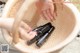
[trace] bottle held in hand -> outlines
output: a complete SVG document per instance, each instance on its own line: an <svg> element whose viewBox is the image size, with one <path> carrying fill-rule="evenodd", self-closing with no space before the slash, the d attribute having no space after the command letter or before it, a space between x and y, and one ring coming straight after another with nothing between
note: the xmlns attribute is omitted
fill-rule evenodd
<svg viewBox="0 0 80 53"><path fill-rule="evenodd" d="M48 23L35 29L33 30L37 32L37 35L32 39L28 41L27 42L28 45L30 45L36 41L43 36L45 35L43 34L45 34L49 31L52 26L51 23Z"/></svg>

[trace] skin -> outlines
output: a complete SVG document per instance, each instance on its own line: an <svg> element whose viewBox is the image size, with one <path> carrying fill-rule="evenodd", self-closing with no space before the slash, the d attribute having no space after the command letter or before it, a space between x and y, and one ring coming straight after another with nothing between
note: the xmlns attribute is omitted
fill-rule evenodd
<svg viewBox="0 0 80 53"><path fill-rule="evenodd" d="M53 1L58 2L63 1L61 0L47 0L44 2L43 0L39 0L36 2L37 10L38 8L37 12L44 18L50 21L56 20L55 19L56 15L56 11L55 8L56 10L54 3L53 5ZM19 29L20 37L25 40L31 40L33 37L34 39L34 37L37 33L33 31L32 32L32 28L24 22L20 22L22 23L20 24ZM12 27L14 22L14 18L0 18L0 27L4 28L10 32L11 32ZM9 23L9 24L8 25L8 23Z"/></svg>
<svg viewBox="0 0 80 53"><path fill-rule="evenodd" d="M22 21L19 27L19 31L21 38L23 38L25 40L29 40L33 38L36 34L36 32L30 31L33 29L25 23L23 22ZM14 22L14 18L0 18L0 27L5 29L9 31L10 32L12 32L11 29L12 31L12 27Z"/></svg>
<svg viewBox="0 0 80 53"><path fill-rule="evenodd" d="M42 17L50 21L51 21L55 20L55 16L54 9L53 1L52 0L48 0L44 1L38 0L40 1L37 1L36 5L38 9L38 12L41 16Z"/></svg>
<svg viewBox="0 0 80 53"><path fill-rule="evenodd" d="M36 3L36 4L38 11L38 12L41 16L42 17L50 21L52 21L56 19L55 17L57 16L56 9L57 11L56 6L54 2L60 2L65 1L63 0L38 0ZM63 3L59 3L61 4Z"/></svg>

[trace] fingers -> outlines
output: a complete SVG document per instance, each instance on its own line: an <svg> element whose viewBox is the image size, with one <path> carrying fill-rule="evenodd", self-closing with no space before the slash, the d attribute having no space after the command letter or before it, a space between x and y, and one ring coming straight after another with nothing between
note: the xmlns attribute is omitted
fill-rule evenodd
<svg viewBox="0 0 80 53"><path fill-rule="evenodd" d="M30 39L29 35L26 31L26 30L21 29L23 28L19 28L20 37L26 40L26 39Z"/></svg>
<svg viewBox="0 0 80 53"><path fill-rule="evenodd" d="M42 11L41 16L46 19L50 21L56 20L55 19L55 15L53 10L49 9Z"/></svg>
<svg viewBox="0 0 80 53"><path fill-rule="evenodd" d="M45 11L47 12L47 14L51 21L53 21L53 17L54 19L53 15L50 10Z"/></svg>
<svg viewBox="0 0 80 53"><path fill-rule="evenodd" d="M33 32L27 33L25 29L21 28L19 28L19 32L21 37L22 38L26 40L32 40L30 39L34 38L37 33L32 31Z"/></svg>
<svg viewBox="0 0 80 53"><path fill-rule="evenodd" d="M54 5L51 5L50 9L49 7L49 12L53 19L55 20L56 15L55 12L56 14L55 10Z"/></svg>
<svg viewBox="0 0 80 53"><path fill-rule="evenodd" d="M29 32L33 29L31 27L24 22L21 22L21 27L23 28L28 32Z"/></svg>
<svg viewBox="0 0 80 53"><path fill-rule="evenodd" d="M46 19L50 21L56 20L55 19L56 15L57 17L56 10L56 6L54 5L52 0L48 1L45 1L41 11L41 16ZM39 7L39 6L38 5L38 7Z"/></svg>
<svg viewBox="0 0 80 53"><path fill-rule="evenodd" d="M56 20L55 19L56 15L57 17L56 11L54 11L54 5L53 4L47 4L51 6L45 7L44 7L41 13L41 16L46 19L50 21Z"/></svg>
<svg viewBox="0 0 80 53"><path fill-rule="evenodd" d="M42 17L50 21L50 18L48 16L46 11L43 11L41 15Z"/></svg>

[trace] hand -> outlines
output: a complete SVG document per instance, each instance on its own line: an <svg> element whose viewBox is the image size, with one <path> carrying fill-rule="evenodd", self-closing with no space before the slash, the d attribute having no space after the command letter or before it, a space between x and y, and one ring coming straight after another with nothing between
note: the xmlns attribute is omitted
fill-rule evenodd
<svg viewBox="0 0 80 53"><path fill-rule="evenodd" d="M20 37L24 39L25 40L29 40L33 38L37 33L33 31L32 32L32 28L24 22L21 22L20 27L19 25L19 29ZM0 18L0 27L7 29L10 33L11 31L13 26L14 20L14 18Z"/></svg>
<svg viewBox="0 0 80 53"><path fill-rule="evenodd" d="M53 3L53 1L51 0L46 0L45 2L37 1L36 5L38 9L38 11L41 15L41 16L50 21L51 21L55 20L56 12L54 11L55 9Z"/></svg>

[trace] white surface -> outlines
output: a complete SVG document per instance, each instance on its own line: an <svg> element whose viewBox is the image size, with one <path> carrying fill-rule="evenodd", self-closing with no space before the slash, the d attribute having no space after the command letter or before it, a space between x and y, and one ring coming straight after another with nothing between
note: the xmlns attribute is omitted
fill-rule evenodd
<svg viewBox="0 0 80 53"><path fill-rule="evenodd" d="M76 37L72 42L65 47L62 51L59 52L61 53L80 53L80 38L77 39Z"/></svg>

